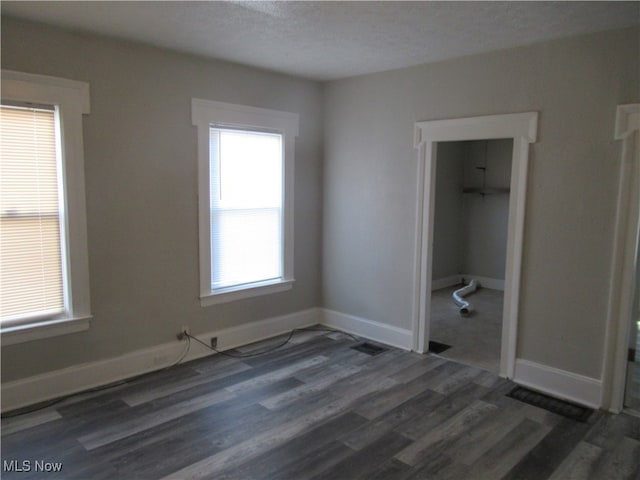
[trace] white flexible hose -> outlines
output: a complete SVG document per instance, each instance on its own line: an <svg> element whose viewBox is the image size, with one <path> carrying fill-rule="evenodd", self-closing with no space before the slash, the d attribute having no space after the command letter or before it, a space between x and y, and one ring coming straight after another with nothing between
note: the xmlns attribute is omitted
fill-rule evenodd
<svg viewBox="0 0 640 480"><path fill-rule="evenodd" d="M470 314L473 310L471 304L462 297L464 297L476 291L479 286L478 282L475 280L471 280L469 284L453 292L453 299L459 307L459 311L461 315L466 316Z"/></svg>

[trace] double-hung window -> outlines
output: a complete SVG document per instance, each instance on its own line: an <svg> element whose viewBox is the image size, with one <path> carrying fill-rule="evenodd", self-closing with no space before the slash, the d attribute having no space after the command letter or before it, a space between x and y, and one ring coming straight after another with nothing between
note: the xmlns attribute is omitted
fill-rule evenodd
<svg viewBox="0 0 640 480"><path fill-rule="evenodd" d="M292 210L294 141L298 128L297 114L195 99L192 103L193 124L198 127L200 239L200 296L203 306L290 289L293 281L293 214Z"/></svg>
<svg viewBox="0 0 640 480"><path fill-rule="evenodd" d="M82 142L82 113L88 113L88 84L50 77L2 71L2 99L0 107L0 324L3 345L87 329L90 315L89 303Z"/></svg>
<svg viewBox="0 0 640 480"><path fill-rule="evenodd" d="M3 322L34 316L42 317L57 316L64 311L64 296L60 223L59 172L56 112L51 106L24 106L5 103L0 106L0 199L2 206L0 213L0 243L2 250L0 265L1 287L0 307Z"/></svg>

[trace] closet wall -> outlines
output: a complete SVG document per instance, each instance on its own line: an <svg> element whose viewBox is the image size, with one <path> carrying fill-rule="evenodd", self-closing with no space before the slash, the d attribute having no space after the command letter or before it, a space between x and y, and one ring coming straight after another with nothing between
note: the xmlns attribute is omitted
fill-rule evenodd
<svg viewBox="0 0 640 480"><path fill-rule="evenodd" d="M508 226L509 190L511 170L512 139L483 141L441 142L438 146L436 177L436 197L434 227L433 274L434 289L454 284L457 276L478 277L495 280L489 286L501 286L504 280Z"/></svg>

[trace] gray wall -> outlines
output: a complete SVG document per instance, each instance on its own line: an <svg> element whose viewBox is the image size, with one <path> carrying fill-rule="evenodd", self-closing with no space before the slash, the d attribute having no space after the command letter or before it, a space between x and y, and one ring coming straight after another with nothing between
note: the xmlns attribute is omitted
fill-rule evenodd
<svg viewBox="0 0 640 480"><path fill-rule="evenodd" d="M240 66L53 28L2 17L2 68L82 80L91 83L92 112L84 121L92 306L95 317L88 332L2 348L2 379L6 381L171 341L180 325L189 324L194 333L241 324L318 305L407 329L411 328L417 158L413 145L414 121L534 110L540 112L538 141L531 149L522 279L518 357L598 378L601 370L620 145L612 140L615 105L639 101L638 28L609 32L332 82L323 89L316 83ZM295 264L296 285L292 291L208 308L198 305L196 136L189 117L192 96L298 112L302 118L296 147Z"/></svg>
<svg viewBox="0 0 640 480"><path fill-rule="evenodd" d="M511 139L485 141L440 142L437 146L436 193L434 220L433 258L432 279L437 280L460 274L466 274L504 280L505 273L509 199L509 194L488 194L483 196L475 193L463 194L463 188L481 188L484 184L489 188L509 188L513 143ZM486 166L486 180L481 170L477 166Z"/></svg>
<svg viewBox="0 0 640 480"><path fill-rule="evenodd" d="M328 308L410 330L412 319L417 182L417 156L413 146L413 124L417 121L525 111L540 111L538 142L531 147L526 213L517 357L596 378L601 375L620 148L613 138L616 105L640 101L638 29L623 29L432 64L330 82L326 87L323 237L323 305Z"/></svg>
<svg viewBox="0 0 640 480"><path fill-rule="evenodd" d="M322 90L320 84L228 63L213 61L100 37L73 33L2 17L2 68L90 82L91 114L84 118L85 166L92 310L94 315L90 331L2 348L2 381L7 381L71 365L115 356L173 340L182 325L189 325L195 334L317 306L320 301ZM295 190L295 287L289 292L204 308L199 303L196 130L191 124L191 97L231 102L300 113L300 134L296 141Z"/></svg>
<svg viewBox="0 0 640 480"><path fill-rule="evenodd" d="M432 275L433 280L443 279L463 272L464 259L463 255L466 242L464 235L466 227L466 217L463 206L463 167L468 149L467 142L442 142L437 145L436 168L436 193L434 216L433 260Z"/></svg>
<svg viewBox="0 0 640 480"><path fill-rule="evenodd" d="M497 279L505 279L506 255L508 228L509 194L489 194L483 196L475 193L463 195L464 206L463 211L464 222L463 263L461 273ZM486 186L493 188L509 188L511 169L513 140L467 141L468 156L464 163L463 187L482 187L482 171L475 167L486 165Z"/></svg>

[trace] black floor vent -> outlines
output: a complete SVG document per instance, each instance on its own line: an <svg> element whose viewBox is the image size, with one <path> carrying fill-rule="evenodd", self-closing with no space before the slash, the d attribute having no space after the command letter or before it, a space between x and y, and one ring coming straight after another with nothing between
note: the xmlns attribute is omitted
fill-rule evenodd
<svg viewBox="0 0 640 480"><path fill-rule="evenodd" d="M506 395L508 396L534 406L538 407L563 416L567 418L582 422L586 422L594 410L565 401L561 400L518 386Z"/></svg>
<svg viewBox="0 0 640 480"><path fill-rule="evenodd" d="M429 346L428 351L432 353L438 354L443 352L448 349L452 347L451 346L446 344L434 341L429 341Z"/></svg>
<svg viewBox="0 0 640 480"><path fill-rule="evenodd" d="M351 347L353 349L369 355L374 356L383 353L388 349L371 343L365 342L364 343Z"/></svg>

